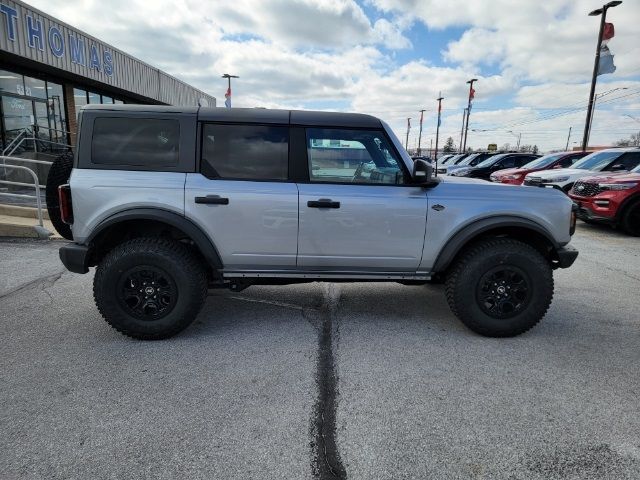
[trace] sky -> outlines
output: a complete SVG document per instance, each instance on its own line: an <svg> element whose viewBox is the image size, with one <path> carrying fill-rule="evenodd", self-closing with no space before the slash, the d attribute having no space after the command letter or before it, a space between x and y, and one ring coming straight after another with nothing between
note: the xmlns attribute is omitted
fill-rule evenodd
<svg viewBox="0 0 640 480"><path fill-rule="evenodd" d="M420 109L425 109L421 147L435 143L437 96L443 97L440 145L450 135L458 145L470 78L478 78L466 146L485 149L489 143L515 145L521 135L521 144L537 145L541 151L564 149L571 126L570 149L581 143L600 18L586 15L603 4L596 0L358 0L108 0L27 0L27 3L189 83L216 97L223 107L227 81L219 77L226 72L241 77L233 81L233 106L347 111L372 114L388 122L404 143L408 116L412 118L408 148L417 146ZM624 0L623 4L608 11L607 20L615 24L615 37L608 42L617 70L612 74L598 76L596 107L590 145L609 145L640 130L640 0Z"/></svg>

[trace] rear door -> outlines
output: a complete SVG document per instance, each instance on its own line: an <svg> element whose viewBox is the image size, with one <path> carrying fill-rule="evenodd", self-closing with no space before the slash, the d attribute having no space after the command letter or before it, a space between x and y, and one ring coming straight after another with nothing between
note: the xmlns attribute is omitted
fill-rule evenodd
<svg viewBox="0 0 640 480"><path fill-rule="evenodd" d="M298 267L303 270L316 269L335 271L415 271L420 263L424 240L427 210L427 197L425 189L409 184L409 174L382 129L306 128L306 136L302 137L306 144L294 161L301 162L307 181L298 183L300 216L298 250Z"/></svg>
<svg viewBox="0 0 640 480"><path fill-rule="evenodd" d="M201 140L199 172L187 174L185 189L185 214L205 230L217 248L226 271L243 270L277 270L296 268L298 221L298 192L296 184L289 181L288 165L289 125L224 124L220 123L202 123L201 128Z"/></svg>

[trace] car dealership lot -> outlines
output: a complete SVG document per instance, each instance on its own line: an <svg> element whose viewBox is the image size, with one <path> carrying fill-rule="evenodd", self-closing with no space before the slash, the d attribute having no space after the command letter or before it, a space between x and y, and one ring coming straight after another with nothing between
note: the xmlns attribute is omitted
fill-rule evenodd
<svg viewBox="0 0 640 480"><path fill-rule="evenodd" d="M102 320L93 303L90 278L65 272L56 255L60 243L0 241L0 381L0 478L331 478L331 471L352 478L488 478L523 479L562 478L638 478L640 474L640 313L640 240L606 228L580 223L572 244L582 252L572 269L555 271L556 295L547 317L532 331L514 339L489 339L472 334L449 312L441 286L403 286L396 284L313 284L278 287L252 287L242 292L214 291L195 324L178 337L160 342L138 342L119 335Z"/></svg>

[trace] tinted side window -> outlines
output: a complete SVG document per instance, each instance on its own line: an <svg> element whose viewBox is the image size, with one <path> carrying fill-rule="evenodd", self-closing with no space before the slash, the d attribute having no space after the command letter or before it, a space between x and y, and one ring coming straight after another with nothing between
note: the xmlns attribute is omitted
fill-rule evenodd
<svg viewBox="0 0 640 480"><path fill-rule="evenodd" d="M387 184L402 184L404 178L401 162L396 155L382 131L368 130L324 129L308 128L307 133L307 144L309 167L309 177L312 182L345 183Z"/></svg>
<svg viewBox="0 0 640 480"><path fill-rule="evenodd" d="M497 163L496 167L507 169L505 168L512 168L516 165L515 160L517 160L513 157L508 157Z"/></svg>
<svg viewBox="0 0 640 480"><path fill-rule="evenodd" d="M289 127L277 126L204 124L203 129L201 173L209 178L249 180L267 180L282 181L288 179L288 155Z"/></svg>
<svg viewBox="0 0 640 480"><path fill-rule="evenodd" d="M637 166L640 162L640 152L627 152L619 157L611 163L607 169L608 170L615 166L622 165L624 170L631 170Z"/></svg>
<svg viewBox="0 0 640 480"><path fill-rule="evenodd" d="M180 129L178 120L104 117L106 118L96 118L94 122L91 149L92 162L96 164L161 167L170 167L178 165Z"/></svg>
<svg viewBox="0 0 640 480"><path fill-rule="evenodd" d="M532 156L526 156L522 155L524 156L519 156L514 159L515 161L515 165L516 167L520 167L538 157Z"/></svg>
<svg viewBox="0 0 640 480"><path fill-rule="evenodd" d="M568 156L564 158L559 162L560 167L564 168L568 168L580 158L582 158L579 156Z"/></svg>

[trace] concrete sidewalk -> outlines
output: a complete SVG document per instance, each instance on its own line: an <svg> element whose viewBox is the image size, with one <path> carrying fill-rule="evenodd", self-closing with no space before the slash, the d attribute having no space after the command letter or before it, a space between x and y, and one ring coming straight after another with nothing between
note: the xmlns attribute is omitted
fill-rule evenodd
<svg viewBox="0 0 640 480"><path fill-rule="evenodd" d="M29 207L16 206L15 205L0 205L0 237L36 238L63 238L58 235L49 219L48 211L43 210L43 223L44 227L51 235L46 232L38 225L37 214L37 209Z"/></svg>

